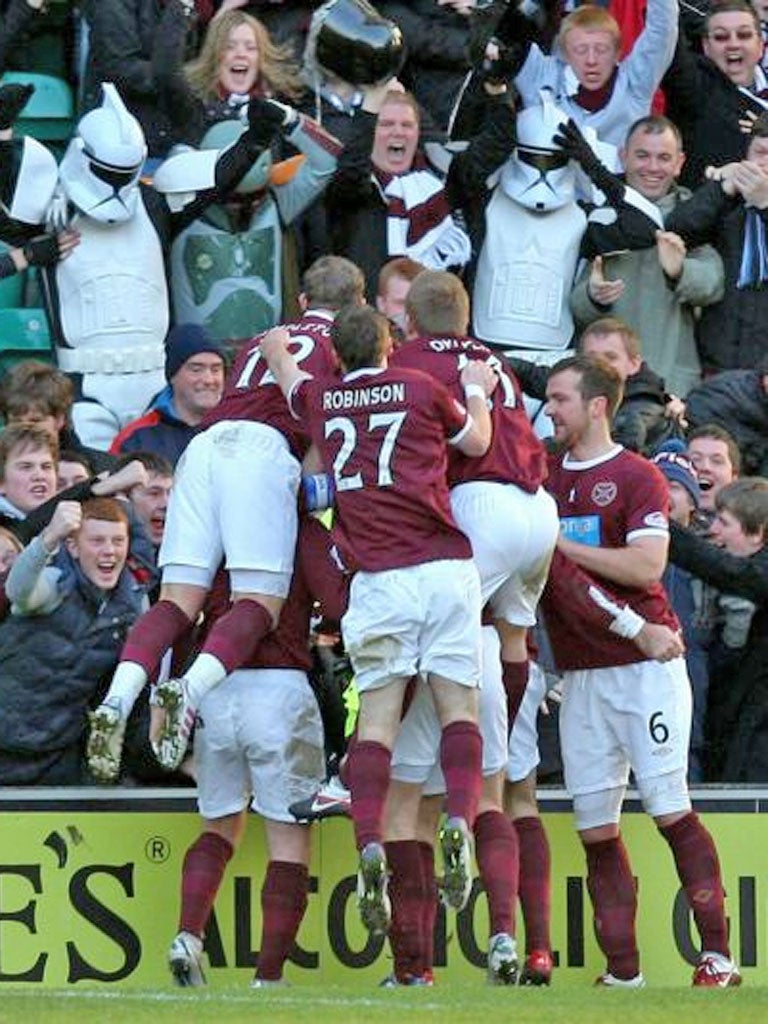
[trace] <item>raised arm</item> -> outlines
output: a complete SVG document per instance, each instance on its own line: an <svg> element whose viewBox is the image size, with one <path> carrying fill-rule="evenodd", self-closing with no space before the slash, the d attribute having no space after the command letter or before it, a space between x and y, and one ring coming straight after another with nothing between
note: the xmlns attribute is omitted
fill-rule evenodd
<svg viewBox="0 0 768 1024"><path fill-rule="evenodd" d="M260 343L261 351L277 384L287 399L296 384L301 380L311 378L311 375L300 369L289 349L290 335L287 329L282 326L277 326L266 332Z"/></svg>
<svg viewBox="0 0 768 1024"><path fill-rule="evenodd" d="M632 93L651 97L658 87L665 72L672 62L678 38L678 0L648 0L646 11L646 20L644 28L636 40L631 51L622 63L627 73Z"/></svg>
<svg viewBox="0 0 768 1024"><path fill-rule="evenodd" d="M79 529L82 517L80 503L71 501L60 501L49 524L18 556L9 573L5 587L7 597L15 614L39 614L51 611L60 603L61 597L58 591L57 583L60 573L48 565L50 559L56 552L60 544Z"/></svg>

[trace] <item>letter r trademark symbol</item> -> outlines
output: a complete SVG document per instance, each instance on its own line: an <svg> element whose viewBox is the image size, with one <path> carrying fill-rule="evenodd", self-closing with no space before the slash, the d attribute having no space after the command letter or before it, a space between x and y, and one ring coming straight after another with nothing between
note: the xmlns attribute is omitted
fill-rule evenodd
<svg viewBox="0 0 768 1024"><path fill-rule="evenodd" d="M145 845L145 855L148 861L155 863L163 863L168 860L170 853L170 844L168 840L159 836L152 836L147 841Z"/></svg>

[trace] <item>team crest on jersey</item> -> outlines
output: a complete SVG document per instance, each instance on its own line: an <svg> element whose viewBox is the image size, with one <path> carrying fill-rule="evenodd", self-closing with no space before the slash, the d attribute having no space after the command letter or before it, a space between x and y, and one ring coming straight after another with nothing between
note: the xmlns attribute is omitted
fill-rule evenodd
<svg viewBox="0 0 768 1024"><path fill-rule="evenodd" d="M591 493L591 499L597 506L604 507L609 505L616 499L617 493L617 484L613 481L599 481L593 487Z"/></svg>

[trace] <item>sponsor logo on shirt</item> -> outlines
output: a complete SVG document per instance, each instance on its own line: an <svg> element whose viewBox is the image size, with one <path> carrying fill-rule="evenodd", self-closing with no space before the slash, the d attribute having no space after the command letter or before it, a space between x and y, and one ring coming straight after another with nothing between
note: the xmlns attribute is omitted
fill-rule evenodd
<svg viewBox="0 0 768 1024"><path fill-rule="evenodd" d="M565 516L560 521L561 532L567 539L578 543L596 547L601 546L601 523L599 515Z"/></svg>

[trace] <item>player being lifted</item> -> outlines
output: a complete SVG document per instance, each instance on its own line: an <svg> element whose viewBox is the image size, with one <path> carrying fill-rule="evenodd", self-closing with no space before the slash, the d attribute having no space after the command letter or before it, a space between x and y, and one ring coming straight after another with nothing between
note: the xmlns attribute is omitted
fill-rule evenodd
<svg viewBox="0 0 768 1024"><path fill-rule="evenodd" d="M204 695L240 665L247 664L261 641L273 630L291 582L297 531L297 494L303 457L308 447L307 433L291 414L268 368L257 339L239 355L229 375L222 400L209 415L179 462L158 560L163 572L160 599L131 629L106 699L93 714L88 746L89 768L100 781L113 781L118 775L125 721L145 683L155 679L164 652L184 636L198 616L222 557L230 578L232 606L213 626L202 648L182 679L170 679L157 686L157 701L166 711L166 722L154 749L162 765L175 769L183 759L197 708ZM333 374L337 365L330 338L333 316L342 306L363 301L364 280L358 267L342 257L321 257L305 272L300 300L305 311L300 320L285 327L297 363L318 375Z"/></svg>
<svg viewBox="0 0 768 1024"><path fill-rule="evenodd" d="M477 688L480 676L481 601L479 580L468 541L453 521L446 478L447 443L470 455L483 456L491 439L491 423L486 401L498 379L483 362L471 362L461 374L468 410L441 385L417 370L386 367L391 341L387 320L369 308L350 308L339 313L333 328L333 342L343 370L340 378L310 377L289 353L287 332L278 328L266 335L261 348L294 413L306 423L327 471L332 472L336 489L335 539L346 566L355 572L342 630L361 696L357 738L349 756L348 774L352 798L351 811L359 854L358 903L364 925L373 932L386 932L390 922L387 861L382 843L382 817L390 780L391 752L397 735L406 686L410 678L421 673L431 690L440 722L440 760L446 782L448 820L442 836L446 891L452 905L463 906L470 888L471 837L481 785L481 740L477 725Z"/></svg>

